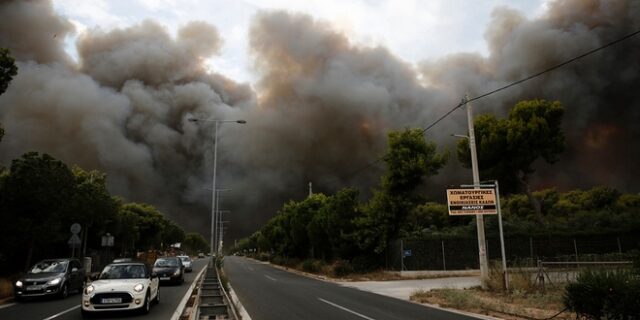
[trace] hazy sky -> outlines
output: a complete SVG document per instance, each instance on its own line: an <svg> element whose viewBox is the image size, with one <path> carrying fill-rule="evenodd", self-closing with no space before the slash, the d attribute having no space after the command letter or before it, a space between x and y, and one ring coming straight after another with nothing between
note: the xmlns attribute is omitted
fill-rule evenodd
<svg viewBox="0 0 640 320"><path fill-rule="evenodd" d="M309 14L331 24L333 29L341 30L355 43L370 46L380 45L388 48L393 54L410 63L441 57L446 54L457 52L475 52L486 53L486 43L483 33L494 9L499 6L508 6L524 13L530 18L540 15L545 9L545 0L486 0L481 1L459 0L320 0L301 1L287 0L177 0L54 0L55 11L73 22L76 27L76 35L67 39L67 51L75 58L75 38L88 28L101 28L105 30L130 26L146 19L152 19L158 21L173 33L182 25L193 20L202 20L214 24L218 29L224 42L220 55L207 60L210 68L239 82L253 82L257 77L253 74L248 49L248 34L250 21L258 10L282 9Z"/></svg>

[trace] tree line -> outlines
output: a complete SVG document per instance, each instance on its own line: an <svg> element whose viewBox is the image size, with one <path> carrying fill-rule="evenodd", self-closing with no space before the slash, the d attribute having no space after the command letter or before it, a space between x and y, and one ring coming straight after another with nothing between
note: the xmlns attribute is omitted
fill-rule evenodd
<svg viewBox="0 0 640 320"><path fill-rule="evenodd" d="M330 195L314 194L303 200L287 202L265 225L249 237L241 240L232 250L242 252L257 251L267 256L301 259L313 258L328 261L344 260L355 261L355 265L374 267L383 261L382 254L391 240L400 238L411 239L424 239L438 237L475 237L476 224L472 216L449 217L447 205L425 198L425 180L437 174L449 158L448 152L437 153L435 143L426 141L421 128L389 132L387 154L382 158L387 168L370 200L360 201L360 191L354 188L346 188ZM505 230L510 235L529 235L627 233L640 230L640 194L623 194L612 188L598 187L585 191L577 190L565 193L552 189L533 192L528 184L534 172L533 163L540 160L550 163L556 162L564 147L564 137L560 127L564 109L560 101L528 100L517 103L503 120L488 114L478 116L474 121L481 180L495 179L500 182ZM456 155L464 167L471 167L468 137L458 143ZM489 215L485 220L488 234L497 233L497 218Z"/></svg>
<svg viewBox="0 0 640 320"><path fill-rule="evenodd" d="M0 240L3 244L0 248L0 272L5 273L14 272L28 267L36 259L70 255L71 251L67 243L71 235L69 229L72 224L77 223L83 227L80 236L87 242L75 252L86 246L89 251L102 249L102 238L107 232L114 236L115 241L113 250L114 254L131 257L138 251L163 249L174 243L182 243L184 248L192 253L209 250L207 242L199 233L187 233L179 226L167 218L156 208L149 204L130 202L110 194L106 187L107 175L97 171L88 171L76 166L70 168L64 163L46 154L29 152L12 161L10 168L0 171Z"/></svg>

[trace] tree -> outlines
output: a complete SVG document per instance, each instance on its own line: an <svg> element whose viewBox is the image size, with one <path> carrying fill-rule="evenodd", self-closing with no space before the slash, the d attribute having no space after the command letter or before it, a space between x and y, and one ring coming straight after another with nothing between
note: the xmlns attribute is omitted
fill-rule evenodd
<svg viewBox="0 0 640 320"><path fill-rule="evenodd" d="M10 51L5 48L0 48L0 95L4 93L7 89L10 82L17 73L17 69L14 58L10 55ZM0 142L2 139L4 134L4 130L0 125Z"/></svg>
<svg viewBox="0 0 640 320"><path fill-rule="evenodd" d="M482 179L496 179L500 181L501 189L506 193L525 192L533 208L539 223L544 225L544 219L540 205L533 195L529 185L530 177L536 171L532 166L537 159L542 159L548 163L555 163L558 159L558 155L563 151L565 142L564 136L560 127L564 110L562 104L557 101L552 102L544 100L530 100L518 102L512 109L507 119L497 119L492 115L483 115L474 120L478 164ZM459 142L457 148L458 158L466 168L471 166L468 138Z"/></svg>
<svg viewBox="0 0 640 320"><path fill-rule="evenodd" d="M184 230L172 221L165 219L163 222L164 224L161 237L162 241L165 245L169 245L182 242L185 238L185 234Z"/></svg>
<svg viewBox="0 0 640 320"><path fill-rule="evenodd" d="M2 186L0 202L0 212L2 224L2 235L3 251L10 251L18 256L25 257L25 268L29 267L35 250L47 250L64 236L68 236L68 232L62 232L61 220L72 212L73 207L70 201L75 190L75 178L73 174L65 164L47 154L39 154L35 152L28 152L18 159L13 160L9 172L2 180ZM23 254L26 247L26 257Z"/></svg>
<svg viewBox="0 0 640 320"><path fill-rule="evenodd" d="M4 93L8 87L9 84L13 78L17 73L17 69L14 58L10 54L9 49L5 48L0 48L0 94Z"/></svg>
<svg viewBox="0 0 640 320"><path fill-rule="evenodd" d="M422 182L425 176L434 175L443 167L447 160L447 154L441 155L437 153L435 143L428 143L425 139L421 129L406 129L402 131L393 131L389 133L388 151L384 158L388 169L381 179L380 187L374 191L374 196L364 208L365 213L357 222L360 229L358 236L361 249L372 249L377 253L381 253L386 247L388 242L397 234L400 223L404 221L409 211L422 201L422 197L413 192Z"/></svg>
<svg viewBox="0 0 640 320"><path fill-rule="evenodd" d="M68 216L64 217L65 225L69 225L73 223L78 223L82 224L83 243L97 241L105 231L107 224L111 221L115 220L119 206L119 202L110 195L106 185L106 174L96 171L86 171L79 167L75 166L72 170L75 178L75 188L70 203L73 208Z"/></svg>
<svg viewBox="0 0 640 320"><path fill-rule="evenodd" d="M136 247L145 250L160 248L162 237L162 233L164 225L164 217L156 208L148 204L140 203L126 203L120 209L120 215L126 221L133 222L136 227L139 237L136 243Z"/></svg>
<svg viewBox="0 0 640 320"><path fill-rule="evenodd" d="M210 247L208 243L200 233L192 232L186 234L183 241L183 247L189 254L194 255L201 252L210 252Z"/></svg>

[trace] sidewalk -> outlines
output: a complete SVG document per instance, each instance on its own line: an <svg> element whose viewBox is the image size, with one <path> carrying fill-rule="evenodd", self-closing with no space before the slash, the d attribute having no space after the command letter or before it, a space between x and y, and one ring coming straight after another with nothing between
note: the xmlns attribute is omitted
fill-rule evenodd
<svg viewBox="0 0 640 320"><path fill-rule="evenodd" d="M479 276L468 276L464 277L451 277L431 279L415 280L380 281L343 282L335 282L346 287L352 287L358 289L405 300L409 300L411 295L418 290L429 290L439 288L452 288L459 289L468 288L481 285L481 281Z"/></svg>

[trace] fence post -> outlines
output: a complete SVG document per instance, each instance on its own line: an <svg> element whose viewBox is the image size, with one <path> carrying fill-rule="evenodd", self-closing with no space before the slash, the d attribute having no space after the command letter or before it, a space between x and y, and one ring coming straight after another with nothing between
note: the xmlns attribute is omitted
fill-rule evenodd
<svg viewBox="0 0 640 320"><path fill-rule="evenodd" d="M532 237L529 237L530 250L530 254L531 264L533 261L533 242Z"/></svg>
<svg viewBox="0 0 640 320"><path fill-rule="evenodd" d="M622 255L622 249L621 244L620 237L615 238L617 239L618 250L620 255L621 257Z"/></svg>
<svg viewBox="0 0 640 320"><path fill-rule="evenodd" d="M577 243L575 238L574 237L573 241L575 253L576 258L576 262L579 262L578 254Z"/></svg>
<svg viewBox="0 0 640 320"><path fill-rule="evenodd" d="M445 251L444 242L443 240L441 241L442 251L443 268L444 271L446 271L446 266Z"/></svg>
<svg viewBox="0 0 640 320"><path fill-rule="evenodd" d="M403 241L401 238L400 242L400 246L401 264L401 272L405 270L404 259L404 252L403 245Z"/></svg>
<svg viewBox="0 0 640 320"><path fill-rule="evenodd" d="M544 273L542 265L542 262L539 258L537 261L538 271L537 278L542 287L542 291L543 293L545 292Z"/></svg>

